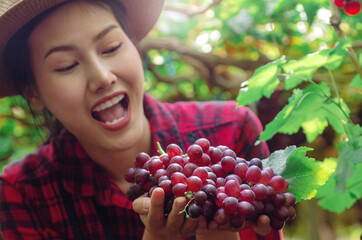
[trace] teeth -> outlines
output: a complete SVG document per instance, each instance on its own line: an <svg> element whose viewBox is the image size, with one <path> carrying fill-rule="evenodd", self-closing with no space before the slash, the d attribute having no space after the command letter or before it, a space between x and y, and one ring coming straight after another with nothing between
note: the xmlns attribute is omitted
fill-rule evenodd
<svg viewBox="0 0 362 240"><path fill-rule="evenodd" d="M119 95L99 105L95 108L93 110L94 112L98 112L111 107L115 105L116 104L117 104L124 98L124 94L120 94L122 95Z"/></svg>
<svg viewBox="0 0 362 240"><path fill-rule="evenodd" d="M114 119L114 120L110 122L108 121L104 122L106 123L104 124L111 125L115 124L123 120L127 114L127 109L124 113L124 117L123 115L122 117L118 119Z"/></svg>

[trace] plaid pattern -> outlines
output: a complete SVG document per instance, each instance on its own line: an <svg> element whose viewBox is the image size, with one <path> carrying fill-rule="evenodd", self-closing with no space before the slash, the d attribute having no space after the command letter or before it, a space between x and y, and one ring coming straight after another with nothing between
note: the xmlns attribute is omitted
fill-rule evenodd
<svg viewBox="0 0 362 240"><path fill-rule="evenodd" d="M142 239L144 227L139 217L132 209L132 204L118 187L112 183L100 166L93 162L86 154L77 140L68 131L63 130L59 136L51 140L49 144L41 146L36 153L29 155L23 160L4 167L4 173L0 177L0 229L5 239L77 239L78 234L89 240L112 239ZM152 155L157 155L157 140L165 148L170 143L175 143L185 149L194 142L197 138L204 137L208 138L213 146L226 145L235 150L239 156L249 159L257 156L263 158L269 154L267 147L264 143L255 148L254 144L261 129L261 124L253 113L246 108L237 108L235 102L181 102L173 104L160 103L145 93L144 105L146 115L150 122L152 134ZM249 229L241 231L242 239L280 239L278 231L272 231L266 238L258 236ZM61 194L63 188L68 195L76 217L71 219L67 210L67 202ZM100 218L107 219L106 230ZM112 232L113 238L106 236L107 232Z"/></svg>

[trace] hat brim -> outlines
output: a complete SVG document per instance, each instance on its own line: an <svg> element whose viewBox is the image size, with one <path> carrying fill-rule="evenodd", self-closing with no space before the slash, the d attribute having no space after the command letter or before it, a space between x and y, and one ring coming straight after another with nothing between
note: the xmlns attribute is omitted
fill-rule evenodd
<svg viewBox="0 0 362 240"><path fill-rule="evenodd" d="M69 1L70 0L2 0L0 3L0 78L0 98L17 94L7 80L5 74L3 60L3 55L6 44L15 33L28 22L36 16L45 11L61 3ZM162 11L165 0L118 0L123 3L126 9L126 20L128 29L136 42L142 40L153 27Z"/></svg>

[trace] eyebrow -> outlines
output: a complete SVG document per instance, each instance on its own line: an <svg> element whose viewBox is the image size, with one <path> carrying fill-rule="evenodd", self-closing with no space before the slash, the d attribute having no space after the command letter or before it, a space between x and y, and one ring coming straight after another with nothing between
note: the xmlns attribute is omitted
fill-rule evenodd
<svg viewBox="0 0 362 240"><path fill-rule="evenodd" d="M63 45L65 46L60 46L52 48L45 54L44 59L48 56L54 52L61 51L73 51L78 48L71 45ZM93 38L93 42L96 42L103 38L105 35L115 28L117 28L117 26L115 25L111 25L103 30L99 33Z"/></svg>

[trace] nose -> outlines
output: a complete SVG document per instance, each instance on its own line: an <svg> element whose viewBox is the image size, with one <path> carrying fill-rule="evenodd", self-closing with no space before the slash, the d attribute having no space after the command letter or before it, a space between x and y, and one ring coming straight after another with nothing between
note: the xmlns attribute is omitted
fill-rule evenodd
<svg viewBox="0 0 362 240"><path fill-rule="evenodd" d="M116 77L113 73L108 65L101 60L96 57L94 57L89 63L87 70L89 89L93 92L99 92L105 89L106 89L116 82Z"/></svg>

